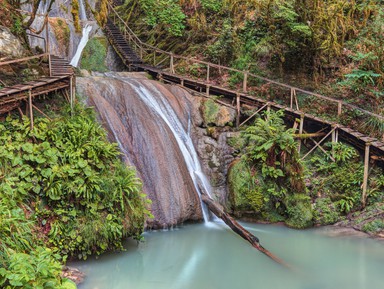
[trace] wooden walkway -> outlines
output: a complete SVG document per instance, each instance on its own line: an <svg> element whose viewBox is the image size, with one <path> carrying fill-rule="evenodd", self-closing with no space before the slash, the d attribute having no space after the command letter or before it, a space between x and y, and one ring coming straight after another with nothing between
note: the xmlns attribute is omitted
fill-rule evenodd
<svg viewBox="0 0 384 289"><path fill-rule="evenodd" d="M208 70L207 75L203 80L199 79L193 79L186 76L175 73L175 58L181 58L185 60L191 60L184 57L171 54L144 43L140 40L126 24L113 7L109 5L110 13L110 17L105 28L106 34L111 44L126 66L131 70L145 71L155 78L169 83L178 84L182 86L204 94L208 97L211 95L221 96L221 100L233 105L238 112L237 125L240 126L241 114L241 110L243 107L267 109L284 110L286 118L294 122L298 120L300 124L298 129L300 134L304 132L312 133L320 130L328 137L332 137L333 141L342 140L352 145L361 151L365 151L369 145L369 153L371 157L377 160L384 160L384 143L374 138L365 135L352 129L334 122L326 120L302 111L298 107L296 93L307 93L311 96L316 96L323 100L328 100L337 104L336 114L342 114L341 108L349 108L356 109L372 117L376 117L384 121L384 117L343 102L338 100L269 80L268 81L274 84L289 88L291 93L289 106L284 105L258 97L251 95L247 93L249 76L245 75L243 79L243 83L242 92L224 87L220 85L214 85L210 80L210 75L209 70L214 68L219 65L198 61L196 62L206 64ZM149 54L148 51L152 51L155 65L149 65L144 63L143 59L148 58ZM160 59L156 64L156 54L160 55L165 53L169 61L165 67L168 69L163 69L165 61ZM324 138L320 143L325 142Z"/></svg>
<svg viewBox="0 0 384 289"><path fill-rule="evenodd" d="M36 58L48 57L49 72L49 76L39 78L39 79L11 86L7 86L0 89L0 114L4 114L17 108L25 101L28 101L29 105L32 107L33 98L62 90L70 90L70 94L72 95L73 78L74 73L72 68L66 60L53 55L42 54L37 56L5 62L0 62L0 65L10 65L14 63L26 61Z"/></svg>

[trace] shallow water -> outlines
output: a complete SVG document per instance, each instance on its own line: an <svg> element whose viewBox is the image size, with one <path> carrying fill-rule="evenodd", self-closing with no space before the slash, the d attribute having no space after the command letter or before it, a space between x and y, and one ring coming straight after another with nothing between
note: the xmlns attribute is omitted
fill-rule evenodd
<svg viewBox="0 0 384 289"><path fill-rule="evenodd" d="M193 289L238 289L256 288L265 289L371 289L384 287L384 243L370 239L353 237L331 237L324 235L323 230L314 230L298 231L279 226L242 223L246 228L260 238L261 244L278 256L295 267L295 270L289 270L275 263L253 248L245 241L221 224L213 224L208 227L203 224L189 225L170 231L161 231L145 233L145 242L138 244L134 241L126 241L127 252L108 254L97 258L91 258L85 262L76 262L71 264L86 273L87 277L79 289Z"/></svg>

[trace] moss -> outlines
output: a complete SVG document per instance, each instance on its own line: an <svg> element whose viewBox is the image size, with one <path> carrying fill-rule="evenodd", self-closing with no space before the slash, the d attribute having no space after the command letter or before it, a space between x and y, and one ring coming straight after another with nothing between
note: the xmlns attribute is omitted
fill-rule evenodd
<svg viewBox="0 0 384 289"><path fill-rule="evenodd" d="M206 125L213 124L215 123L219 113L220 109L219 105L215 103L212 99L209 99L205 101L203 107L203 116L204 122Z"/></svg>
<svg viewBox="0 0 384 289"><path fill-rule="evenodd" d="M70 29L67 23L64 19L59 18L55 21L50 19L50 25L53 29L56 38L59 44L60 45L65 47L65 48L66 53L68 53L70 38Z"/></svg>
<svg viewBox="0 0 384 289"><path fill-rule="evenodd" d="M307 195L301 194L293 194L295 195L288 196L285 201L285 204L287 208L288 218L286 221L286 224L291 227L301 229L309 227L313 225L312 221L313 215L311 206L310 199Z"/></svg>
<svg viewBox="0 0 384 289"><path fill-rule="evenodd" d="M340 216L339 211L338 213L337 208L330 198L320 198L316 200L314 207L314 219L315 223L322 225L326 225L333 224L338 221L338 220Z"/></svg>
<svg viewBox="0 0 384 289"><path fill-rule="evenodd" d="M80 22L79 13L79 9L80 9L78 0L73 0L72 2L72 6L71 13L73 17L74 25L76 32L80 32L81 31Z"/></svg>
<svg viewBox="0 0 384 289"><path fill-rule="evenodd" d="M264 199L261 190L256 181L245 161L241 160L234 163L231 167L228 174L228 181L230 197L230 204L233 210L238 211L243 211L252 210L256 213L258 213L262 210L264 203Z"/></svg>
<svg viewBox="0 0 384 289"><path fill-rule="evenodd" d="M107 54L107 42L106 38L102 37L93 37L87 44L83 51L80 68L95 71L104 72L108 71L105 61Z"/></svg>
<svg viewBox="0 0 384 289"><path fill-rule="evenodd" d="M384 219L376 219L366 223L362 228L363 231L368 233L375 234L380 233L378 232L384 231Z"/></svg>

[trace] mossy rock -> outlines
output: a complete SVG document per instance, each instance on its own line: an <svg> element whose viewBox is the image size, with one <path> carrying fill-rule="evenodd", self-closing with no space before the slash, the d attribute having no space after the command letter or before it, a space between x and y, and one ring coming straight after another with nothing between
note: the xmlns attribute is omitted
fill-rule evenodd
<svg viewBox="0 0 384 289"><path fill-rule="evenodd" d="M262 210L264 203L264 199L260 188L251 173L250 169L245 161L240 160L233 163L229 170L228 176L229 198L231 208L235 211L240 213L243 211L254 211L256 215Z"/></svg>
<svg viewBox="0 0 384 289"><path fill-rule="evenodd" d="M235 117L235 111L232 109L218 104L212 99L208 99L203 102L202 108L202 112L204 123L207 126L215 126L222 127L226 125L233 125L233 124Z"/></svg>
<svg viewBox="0 0 384 289"><path fill-rule="evenodd" d="M339 219L340 218L340 214L337 209L337 206L332 202L330 198L318 198L315 203L314 206L314 212L313 210L315 224L316 223L322 225L327 225L336 223Z"/></svg>
<svg viewBox="0 0 384 289"><path fill-rule="evenodd" d="M93 71L104 72L108 71L106 64L107 51L108 43L106 37L94 37L89 40L86 46L83 51L81 59L81 63L80 68Z"/></svg>
<svg viewBox="0 0 384 289"><path fill-rule="evenodd" d="M313 214L310 199L307 195L301 194L294 194L287 197L285 201L286 208L288 214L288 218L285 223L290 227L300 229L307 228L313 225Z"/></svg>

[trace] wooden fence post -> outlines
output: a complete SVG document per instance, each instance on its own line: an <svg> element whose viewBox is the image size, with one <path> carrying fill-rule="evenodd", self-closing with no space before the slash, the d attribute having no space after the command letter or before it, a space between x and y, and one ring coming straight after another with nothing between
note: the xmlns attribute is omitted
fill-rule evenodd
<svg viewBox="0 0 384 289"><path fill-rule="evenodd" d="M237 94L236 97L236 109L237 113L236 120L236 127L239 128L240 120L240 94Z"/></svg>
<svg viewBox="0 0 384 289"><path fill-rule="evenodd" d="M340 100L338 103L338 116L340 116L342 112L342 103Z"/></svg>
<svg viewBox="0 0 384 289"><path fill-rule="evenodd" d="M33 90L29 89L29 109L30 125L30 129L33 130L34 126L34 119L33 112L32 95L32 91Z"/></svg>
<svg viewBox="0 0 384 289"><path fill-rule="evenodd" d="M365 149L364 168L363 189L361 203L362 201L362 206L364 209L366 205L367 193L368 182L369 168L370 149L370 143L366 143L365 145Z"/></svg>
<svg viewBox="0 0 384 289"><path fill-rule="evenodd" d="M170 59L170 69L172 74L175 74L174 65L174 57L172 53L171 52Z"/></svg>
<svg viewBox="0 0 384 289"><path fill-rule="evenodd" d="M207 85L206 88L206 96L209 97L210 93L210 85Z"/></svg>
<svg viewBox="0 0 384 289"><path fill-rule="evenodd" d="M246 93L247 91L247 86L248 76L248 72L246 71L244 71L243 86L243 92Z"/></svg>
<svg viewBox="0 0 384 289"><path fill-rule="evenodd" d="M301 114L300 117L299 133L301 135L303 133L304 121L304 114ZM298 151L299 155L300 154L302 142L301 138L299 138Z"/></svg>

